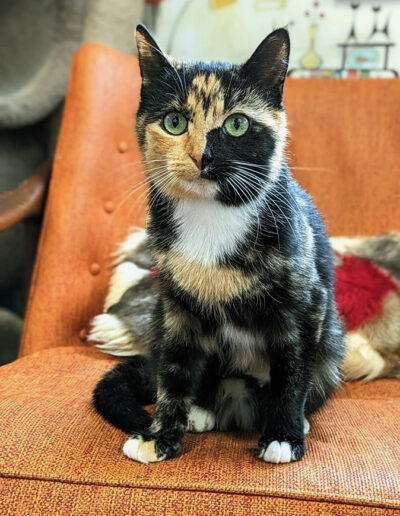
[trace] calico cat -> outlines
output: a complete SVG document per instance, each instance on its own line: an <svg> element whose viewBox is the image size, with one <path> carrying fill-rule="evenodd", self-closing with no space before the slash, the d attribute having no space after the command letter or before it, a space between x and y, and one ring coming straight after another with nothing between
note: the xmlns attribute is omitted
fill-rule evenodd
<svg viewBox="0 0 400 516"><path fill-rule="evenodd" d="M154 312L149 356L134 356L121 363L100 381L94 393L94 406L104 418L131 435L123 447L124 455L146 464L177 456L186 431L224 430L233 428L261 432L257 454L264 462L283 463L301 459L305 452L305 434L309 427L307 419L324 404L340 381L340 368L343 352L343 331L334 302L333 257L323 222L312 201L292 177L284 157L286 122L282 98L289 57L289 36L285 29L277 29L263 41L244 65L220 63L178 63L164 53L143 26L137 26L137 40L142 81L141 99L137 117L137 131L150 189L147 227L148 243L159 277L160 297ZM154 421L142 407L155 402L156 408Z"/></svg>

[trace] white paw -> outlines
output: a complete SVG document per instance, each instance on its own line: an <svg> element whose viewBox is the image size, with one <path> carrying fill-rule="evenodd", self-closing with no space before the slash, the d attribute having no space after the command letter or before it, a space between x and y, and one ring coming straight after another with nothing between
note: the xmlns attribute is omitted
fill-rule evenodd
<svg viewBox="0 0 400 516"><path fill-rule="evenodd" d="M266 449L262 449L260 453L259 458L267 462L272 463L288 463L293 460L292 455L292 449L291 445L287 442L272 441Z"/></svg>
<svg viewBox="0 0 400 516"><path fill-rule="evenodd" d="M188 417L188 423L187 430L190 432L204 432L213 430L215 426L215 417L213 413L203 408L196 405L192 405L189 412Z"/></svg>
<svg viewBox="0 0 400 516"><path fill-rule="evenodd" d="M310 425L309 421L305 418L304 419L304 433L305 435L308 434L308 433L310 429Z"/></svg>
<svg viewBox="0 0 400 516"><path fill-rule="evenodd" d="M123 451L124 455L131 459L143 463L159 462L165 458L163 456L159 457L156 453L155 446L155 441L144 441L142 437L132 437L128 439L125 443L123 447Z"/></svg>

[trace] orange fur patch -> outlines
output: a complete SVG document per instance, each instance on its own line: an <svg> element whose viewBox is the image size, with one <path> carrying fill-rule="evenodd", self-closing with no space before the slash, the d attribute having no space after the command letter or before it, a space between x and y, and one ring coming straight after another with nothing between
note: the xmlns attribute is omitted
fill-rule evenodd
<svg viewBox="0 0 400 516"><path fill-rule="evenodd" d="M213 305L223 302L227 302L249 290L254 287L255 279L248 275L245 275L241 270L226 266L212 265L205 265L199 261L189 260L180 252L172 250L165 253L157 253L155 257L156 265L159 270L167 270L171 273L176 284L183 290L197 297L200 302L209 305Z"/></svg>

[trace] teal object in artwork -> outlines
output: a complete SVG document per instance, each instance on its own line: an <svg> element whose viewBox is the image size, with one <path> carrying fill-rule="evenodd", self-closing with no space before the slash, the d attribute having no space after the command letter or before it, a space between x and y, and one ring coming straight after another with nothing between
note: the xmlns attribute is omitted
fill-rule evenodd
<svg viewBox="0 0 400 516"><path fill-rule="evenodd" d="M369 69L378 68L380 54L377 49L373 48L361 48L352 49L348 54L347 68L352 69Z"/></svg>

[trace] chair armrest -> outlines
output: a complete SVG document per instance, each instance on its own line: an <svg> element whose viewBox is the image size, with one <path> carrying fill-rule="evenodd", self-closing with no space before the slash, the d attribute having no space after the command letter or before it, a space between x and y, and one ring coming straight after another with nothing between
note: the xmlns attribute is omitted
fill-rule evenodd
<svg viewBox="0 0 400 516"><path fill-rule="evenodd" d="M122 202L130 187L143 178L140 162L141 158L135 132L135 117L138 105L141 81L137 59L123 54L101 44L90 43L82 46L73 59L62 123L57 145L42 229L29 297L20 352L24 355L50 347L81 344L92 317L101 311L111 271L110 258L118 242L124 239L129 226L144 224L145 202L135 203L141 191Z"/></svg>
<svg viewBox="0 0 400 516"><path fill-rule="evenodd" d="M38 215L41 211L49 177L51 170L51 162L47 161L40 165L37 169L30 177L21 183L13 190L0 194L0 231L4 231L18 222L26 218L34 215Z"/></svg>

